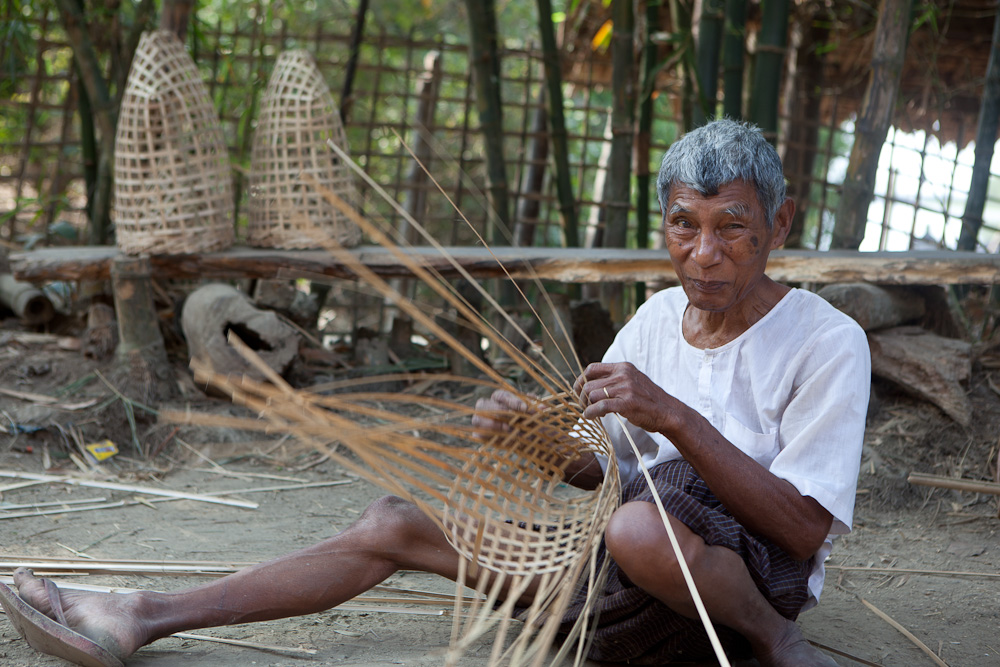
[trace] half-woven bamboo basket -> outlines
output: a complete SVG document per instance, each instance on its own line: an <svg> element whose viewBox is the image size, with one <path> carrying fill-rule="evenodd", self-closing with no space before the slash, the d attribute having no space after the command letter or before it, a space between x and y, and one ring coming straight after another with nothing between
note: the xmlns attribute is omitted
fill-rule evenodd
<svg viewBox="0 0 1000 667"><path fill-rule="evenodd" d="M228 154L219 120L197 68L180 41L172 32L159 30L144 33L136 50L122 101L116 133L114 218L118 248L126 254L201 252L223 249L233 242L234 205L232 181Z"/></svg>
<svg viewBox="0 0 1000 667"><path fill-rule="evenodd" d="M361 242L361 231L302 179L306 176L353 205L357 200L357 193L350 169L326 148L328 139L345 148L346 136L330 91L311 54L303 49L284 51L278 58L262 99L252 150L248 215L247 244L256 246L284 248L316 247L315 230L347 248Z"/></svg>
<svg viewBox="0 0 1000 667"><path fill-rule="evenodd" d="M581 614L555 657L549 652L557 634L568 631L561 623L565 610L581 596L600 594L604 572L595 559L604 529L619 500L618 476L611 445L601 423L582 420L583 407L567 382L545 358L536 359L507 340L434 270L409 259L412 273L521 366L539 389L541 398L525 393L461 344L431 315L432 309L404 298L350 253L320 234L315 242L343 262L363 281L479 369L481 379L445 375L421 378L450 386L449 394L507 389L535 409L528 412L502 411L488 414L493 420L507 425L502 432L477 433L471 422L475 407L425 394L364 392L361 380L346 381L331 394L293 388L263 362L259 366L267 381L218 374L202 363L192 362L197 381L214 385L259 415L258 420L162 413L167 420L289 433L330 456L332 461L415 503L436 523L463 560L457 583L452 641L444 664L459 665L465 652L493 633L492 665L560 664L567 654L575 654L577 665L586 653L588 614ZM607 459L610 473L597 490L585 491L564 484L565 472L574 460L594 454ZM371 238L406 262L407 255L380 229L326 189L317 190ZM528 609L515 609L515 602L530 585L535 592ZM252 363L255 356L236 340L231 340ZM463 587L473 587L478 594L470 603ZM379 383L401 377L370 378ZM515 613L525 624L511 623ZM483 292L494 308L501 307Z"/></svg>

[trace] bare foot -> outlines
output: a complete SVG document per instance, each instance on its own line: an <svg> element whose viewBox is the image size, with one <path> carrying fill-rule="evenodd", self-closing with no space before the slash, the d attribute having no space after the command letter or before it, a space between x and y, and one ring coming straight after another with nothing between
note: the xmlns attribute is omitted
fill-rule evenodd
<svg viewBox="0 0 1000 667"><path fill-rule="evenodd" d="M755 656L762 667L837 667L838 663L831 658L814 647L803 637L797 625L793 622L789 621L786 626L786 630L782 637L768 650L755 651Z"/></svg>
<svg viewBox="0 0 1000 667"><path fill-rule="evenodd" d="M122 660L151 640L138 618L136 611L141 595L135 594L97 593L59 589L58 594L68 626L101 646ZM13 574L19 597L36 609L53 619L58 620L50 602L48 593L42 579L36 578L30 569L20 568Z"/></svg>

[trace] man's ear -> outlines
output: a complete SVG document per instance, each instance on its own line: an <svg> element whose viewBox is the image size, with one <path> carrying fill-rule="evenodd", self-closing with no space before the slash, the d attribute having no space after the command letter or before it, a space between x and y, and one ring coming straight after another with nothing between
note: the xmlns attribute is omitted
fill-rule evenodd
<svg viewBox="0 0 1000 667"><path fill-rule="evenodd" d="M773 232L770 248L772 250L779 248L783 245L789 233L794 216L795 210L795 206L794 201L790 198L786 198L775 216L772 232Z"/></svg>

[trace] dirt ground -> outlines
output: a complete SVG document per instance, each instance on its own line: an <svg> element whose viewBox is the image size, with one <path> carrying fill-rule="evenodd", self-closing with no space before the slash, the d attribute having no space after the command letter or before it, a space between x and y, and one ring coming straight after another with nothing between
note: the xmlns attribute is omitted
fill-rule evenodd
<svg viewBox="0 0 1000 667"><path fill-rule="evenodd" d="M112 378L112 361L95 361L52 343L13 342L0 327L0 387L59 398L49 405L33 397L0 396L0 470L39 473L78 472L66 455L76 435L86 444L111 437L122 453L100 465L109 479L122 483L201 493L308 482L345 480L343 485L238 495L260 504L255 510L185 500L10 519L0 515L0 558L74 557L78 552L97 559L259 561L319 540L346 527L382 490L283 440L247 433L159 424L137 411L136 434L149 459L133 447L122 403L93 370ZM958 426L935 408L876 383L859 486L854 532L836 542L820 606L799 619L807 638L833 650L840 665L929 666L936 663L865 601L906 629L949 666L1000 665L1000 547L996 497L909 485L905 477L912 471L986 480L995 479L1000 410L998 364L978 362L969 389L977 415L969 429ZM381 610L337 610L294 619L202 631L206 635L316 651L308 656L169 637L139 651L128 665L158 667L193 662L211 667L258 665L438 665L451 633L450 618L436 614L448 605L420 607L421 613L394 613ZM136 494L55 484L41 484L2 491L2 505L103 498L130 501ZM32 652L5 619L0 618L0 665L42 667L64 663ZM200 581L196 578L124 575L63 577L65 581L121 587L173 590ZM195 388L180 360L176 369L187 392L172 405L233 415L240 411L222 399L208 398ZM403 588L454 593L454 585L419 573L399 573L387 583ZM462 664L485 664L491 644L488 638ZM0 488L20 481L0 476ZM43 466L47 449L51 468Z"/></svg>

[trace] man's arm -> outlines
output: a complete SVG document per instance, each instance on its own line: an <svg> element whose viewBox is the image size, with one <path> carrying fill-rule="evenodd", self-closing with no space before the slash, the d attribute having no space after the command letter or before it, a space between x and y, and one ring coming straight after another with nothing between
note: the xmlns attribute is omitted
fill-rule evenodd
<svg viewBox="0 0 1000 667"><path fill-rule="evenodd" d="M646 431L661 433L670 440L737 520L751 532L768 538L797 560L804 560L812 556L821 546L832 525L833 516L814 499L801 495L791 483L777 477L732 444L700 414L664 391L629 362L609 364L591 364L577 382L575 389L587 405L584 414L585 418L599 418L611 413L619 414Z"/></svg>

